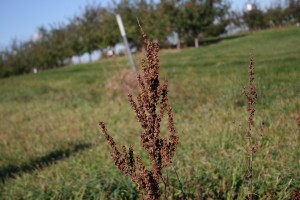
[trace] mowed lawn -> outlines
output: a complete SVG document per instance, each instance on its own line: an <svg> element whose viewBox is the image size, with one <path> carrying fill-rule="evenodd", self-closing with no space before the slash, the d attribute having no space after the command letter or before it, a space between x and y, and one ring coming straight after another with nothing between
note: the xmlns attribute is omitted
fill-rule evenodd
<svg viewBox="0 0 300 200"><path fill-rule="evenodd" d="M261 199L291 199L292 190L300 190L300 131L296 121L300 114L300 27L290 27L246 34L238 37L225 39L213 44L202 46L198 49L190 48L179 51L171 50L164 50L160 53L161 69L161 79L168 79L170 103L174 111L175 127L180 138L180 142L171 166L163 172L168 177L171 184L167 192L170 199L180 199L183 190L186 197L193 199L242 199L247 191L247 184L244 177L247 169L246 160L246 145L245 132L247 125L246 99L242 93L242 86L248 83L248 59L250 54L254 55L255 80L258 96L255 117L256 128L254 132L258 137L258 149L254 159L254 193ZM120 57L89 64L69 66L36 74L24 75L0 80L0 199L138 199L139 195L136 185L132 184L129 178L124 177L111 162L109 147L98 126L98 121L105 121L108 129L118 145L133 145L137 153L141 153L146 163L147 159L140 146L139 134L141 129L127 100L127 92L137 93L133 89L131 80L126 74L130 68L127 57ZM163 120L162 131L166 132L166 122ZM136 60L138 64L143 56L137 55ZM180 182L177 180L174 168L178 174Z"/></svg>

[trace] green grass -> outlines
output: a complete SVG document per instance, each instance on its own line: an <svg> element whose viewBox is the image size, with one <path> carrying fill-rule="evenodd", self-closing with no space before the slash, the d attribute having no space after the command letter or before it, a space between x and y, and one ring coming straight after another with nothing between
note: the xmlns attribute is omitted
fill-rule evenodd
<svg viewBox="0 0 300 200"><path fill-rule="evenodd" d="M242 86L247 84L248 58L250 53L254 53L255 78L258 94L257 110L255 118L256 134L261 134L260 127L264 127L259 149L254 158L254 192L262 199L291 199L291 191L296 188L300 190L300 142L296 119L300 114L299 94L300 90L300 27L268 30L222 41L218 43L196 49L186 49L179 52L162 51L160 55L161 65L161 76L169 81L170 102L174 110L175 126L180 139L180 144L175 154L173 165L177 170L183 185L184 192L193 199L233 199L233 195L241 200L247 191L244 175L246 168L246 141L244 135L247 124L246 100L242 93ZM109 91L105 84L123 69L129 68L128 60L124 57L89 64L72 66L35 74L19 76L0 80L0 174L2 181L0 185L0 199L138 199L137 187L121 174L111 162L110 151L104 137L100 133L98 122L102 119L118 144L133 145L140 153L139 126L127 100L126 91ZM181 194L180 186L171 167L163 173L169 174L174 198L179 198Z"/></svg>

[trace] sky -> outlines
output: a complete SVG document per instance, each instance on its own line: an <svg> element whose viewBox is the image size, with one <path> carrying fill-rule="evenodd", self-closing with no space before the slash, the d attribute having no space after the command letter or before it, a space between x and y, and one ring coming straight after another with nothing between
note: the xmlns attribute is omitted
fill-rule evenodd
<svg viewBox="0 0 300 200"><path fill-rule="evenodd" d="M38 27L43 26L48 27L52 24L53 25L60 23L67 23L68 19L72 18L76 14L80 14L85 5L94 3L99 4L103 6L110 4L111 0L41 0L0 0L0 49L8 46L13 38L23 41L31 39L37 31ZM232 9L237 10L235 9L242 10L245 4L249 0L230 0L232 3ZM261 0L257 2L259 2L262 7L269 6L272 0Z"/></svg>

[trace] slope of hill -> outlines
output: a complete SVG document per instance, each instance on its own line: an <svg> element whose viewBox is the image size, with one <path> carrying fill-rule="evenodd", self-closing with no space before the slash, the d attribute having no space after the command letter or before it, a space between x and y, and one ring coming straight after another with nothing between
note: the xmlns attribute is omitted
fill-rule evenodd
<svg viewBox="0 0 300 200"><path fill-rule="evenodd" d="M246 168L246 141L244 135L247 123L246 101L242 93L242 86L247 84L248 56L254 54L255 82L258 92L257 112L255 118L256 134L261 134L258 151L254 160L254 178L255 192L261 199L290 199L292 189L300 189L300 152L299 129L296 118L300 116L300 85L300 27L289 28L268 30L221 41L211 45L179 51L161 51L161 77L169 82L170 101L175 113L175 126L180 137L180 145L175 154L174 163L183 185L184 192L192 198L232 199L244 197L246 190L244 179ZM0 186L0 199L108 199L131 199L138 198L137 187L119 173L111 161L108 145L101 134L98 125L99 120L107 121L107 126L118 144L133 144L137 149L139 145L139 126L127 100L127 93L134 91L132 80L128 74L129 64L125 56L85 65L78 65L27 75L0 80L0 174L2 182ZM173 170L163 172L169 175L174 197L179 198L181 190ZM137 55L136 60L141 60L141 55Z"/></svg>

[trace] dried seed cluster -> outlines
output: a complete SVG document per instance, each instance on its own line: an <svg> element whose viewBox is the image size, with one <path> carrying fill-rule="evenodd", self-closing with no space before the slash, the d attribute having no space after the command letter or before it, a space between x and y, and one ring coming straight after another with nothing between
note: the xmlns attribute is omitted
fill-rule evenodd
<svg viewBox="0 0 300 200"><path fill-rule="evenodd" d="M142 129L141 137L141 142L151 161L151 170L147 169L139 156L134 156L133 146L130 146L127 153L125 146L122 146L122 152L119 151L116 144L113 139L109 134L103 122L100 122L99 124L108 142L112 149L111 155L115 165L118 167L121 172L127 176L131 176L132 181L138 184L140 190L145 190L146 194L141 197L144 199L158 199L160 195L159 186L159 182L162 175L161 170L166 167L171 161L178 143L179 139L175 132L172 109L168 104L168 94L167 83L165 80L161 85L159 79L159 68L160 68L158 56L159 48L159 44L156 42L151 42L147 40L146 34L142 31L142 35L146 51L146 61L142 60L142 74L138 74L137 78L140 90L135 102L132 95L128 95L128 99ZM167 138L160 138L160 124L166 112L168 123L168 131L169 133Z"/></svg>
<svg viewBox="0 0 300 200"><path fill-rule="evenodd" d="M256 151L257 147L257 141L252 141L254 140L252 136L252 129L254 126L254 120L253 120L255 112L255 107L257 96L257 95L253 81L254 81L254 72L253 57L250 57L249 62L249 68L248 72L249 74L249 82L248 89L246 89L245 85L243 88L243 92L247 99L248 104L247 108L248 116L248 127L246 131L246 137L248 141L248 168L247 172L246 177L248 181L249 194L248 195L245 199L250 200L252 200L253 190L253 156Z"/></svg>

